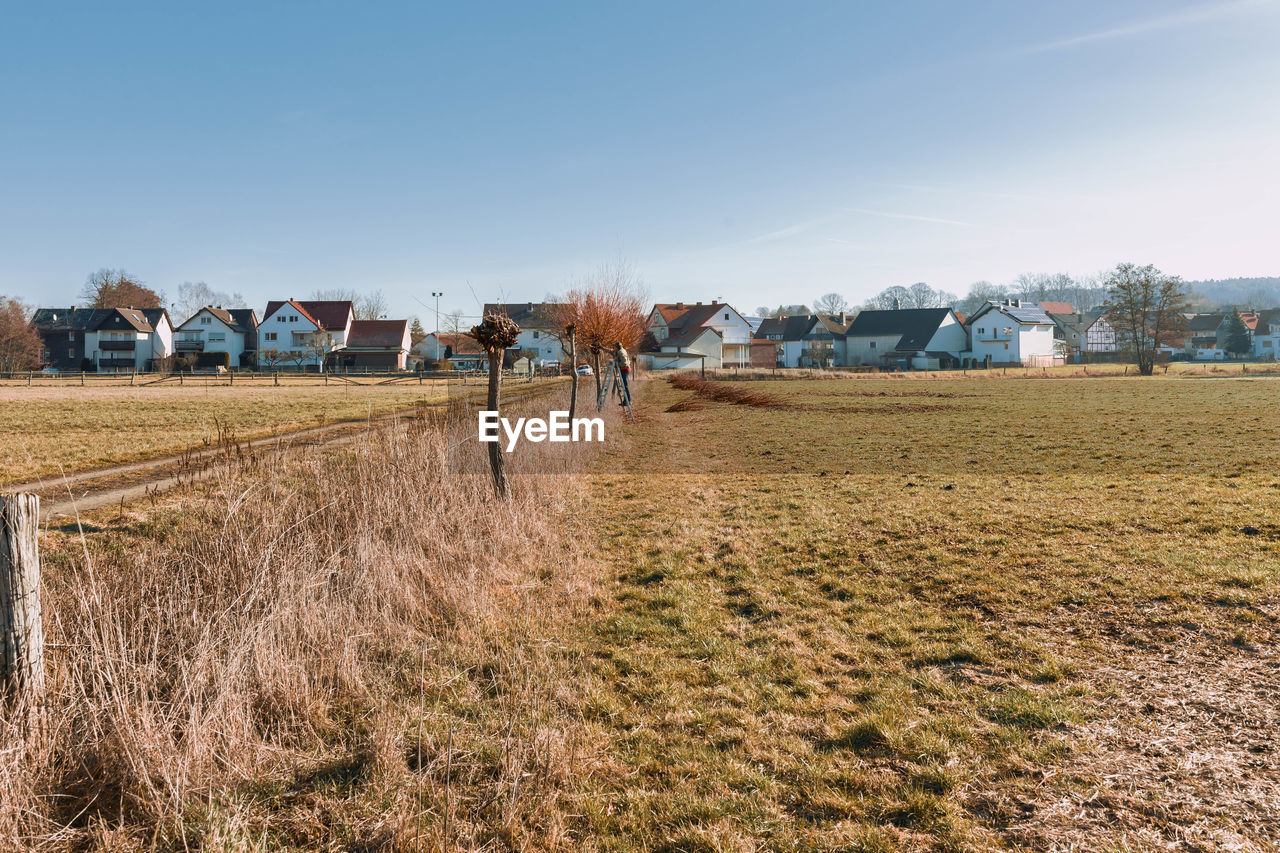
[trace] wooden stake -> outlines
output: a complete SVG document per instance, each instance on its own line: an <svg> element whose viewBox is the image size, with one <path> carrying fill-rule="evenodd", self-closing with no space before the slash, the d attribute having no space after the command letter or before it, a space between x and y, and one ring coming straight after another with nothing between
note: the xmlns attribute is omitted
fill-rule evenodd
<svg viewBox="0 0 1280 853"><path fill-rule="evenodd" d="M37 542L39 497L29 494L0 495L0 690L39 696L44 688L43 639L40 600L40 569Z"/></svg>

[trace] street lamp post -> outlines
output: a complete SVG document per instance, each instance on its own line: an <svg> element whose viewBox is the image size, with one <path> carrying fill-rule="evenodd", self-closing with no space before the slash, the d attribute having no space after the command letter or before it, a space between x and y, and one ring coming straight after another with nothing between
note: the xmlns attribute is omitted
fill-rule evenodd
<svg viewBox="0 0 1280 853"><path fill-rule="evenodd" d="M440 344L439 337L440 333L439 324L439 298L444 294L441 292L431 292L436 301L435 306L435 324L437 328L435 335L435 344L437 369L439 369L440 355Z"/></svg>

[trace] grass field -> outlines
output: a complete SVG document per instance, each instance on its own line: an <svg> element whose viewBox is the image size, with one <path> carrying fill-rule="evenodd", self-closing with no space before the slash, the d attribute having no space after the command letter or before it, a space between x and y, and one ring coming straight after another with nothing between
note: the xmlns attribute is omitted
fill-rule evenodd
<svg viewBox="0 0 1280 853"><path fill-rule="evenodd" d="M0 387L0 483L13 482L170 453L218 441L220 428L243 439L332 422L357 419L444 398L446 389L419 385L359 386L335 383L328 385L302 385L247 387L222 385L133 387Z"/></svg>
<svg viewBox="0 0 1280 853"><path fill-rule="evenodd" d="M422 424L348 451L237 469L190 494L93 518L84 544L73 526L44 534L55 709L54 744L5 736L15 760L0 765L0 827L50 849L799 851L816 850L1273 850L1280 847L1280 663L1276 626L1280 611L1280 380L1169 378L853 380L725 382L756 403L736 406L652 377L640 385L636 425L613 422L604 454L542 463L516 452L513 501L495 502L473 446L449 440L470 466L456 467Z"/></svg>
<svg viewBox="0 0 1280 853"><path fill-rule="evenodd" d="M606 754L577 801L586 847L617 850L853 850L1003 848L1149 849L1183 842L1197 849L1273 849L1280 840L1280 768L1271 745L1276 717L1275 597L1280 576L1280 382L1155 379L904 382L872 380L750 383L751 390L776 397L774 408L721 404L652 380L630 448L607 461L591 492L598 558L610 567L598 613L571 641L594 673L583 713Z"/></svg>

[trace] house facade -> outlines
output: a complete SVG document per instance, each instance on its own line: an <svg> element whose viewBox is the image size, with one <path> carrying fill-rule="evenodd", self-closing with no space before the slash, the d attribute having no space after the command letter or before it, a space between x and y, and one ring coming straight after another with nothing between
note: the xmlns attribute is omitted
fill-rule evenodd
<svg viewBox="0 0 1280 853"><path fill-rule="evenodd" d="M175 332L175 350L177 355L194 359L197 363L220 364L230 367L254 367L257 347L258 323L256 312L252 309L226 309L207 305L182 323Z"/></svg>
<svg viewBox="0 0 1280 853"><path fill-rule="evenodd" d="M521 328L516 343L511 349L520 351L520 355L528 357L532 352L532 360L535 366L567 359L568 354L563 346L558 325L554 319L552 306L548 303L487 303L484 307L484 314L496 312L505 313Z"/></svg>
<svg viewBox="0 0 1280 853"><path fill-rule="evenodd" d="M380 371L405 370L412 345L408 320L356 320L351 323L344 347L330 353L329 363L338 369Z"/></svg>
<svg viewBox="0 0 1280 853"><path fill-rule="evenodd" d="M173 328L167 311L163 308L145 309L122 308L88 309L71 307L67 309L38 309L32 321L44 344L43 362L49 368L71 371L145 371L154 369L156 362L173 354Z"/></svg>
<svg viewBox="0 0 1280 853"><path fill-rule="evenodd" d="M351 301L327 301L321 300L303 301L290 299L286 301L273 301L268 303L258 330L258 360L265 366L294 365L300 368L321 368L332 352L344 347L355 315Z"/></svg>
<svg viewBox="0 0 1280 853"><path fill-rule="evenodd" d="M976 311L966 323L969 333L969 356L975 363L998 365L1044 366L1062 363L1062 356L1057 354L1054 342L1054 322L1038 304L1015 299L989 301Z"/></svg>
<svg viewBox="0 0 1280 853"><path fill-rule="evenodd" d="M1274 360L1280 352L1280 308L1266 311L1259 312L1253 332L1253 355L1257 358L1269 360Z"/></svg>
<svg viewBox="0 0 1280 853"><path fill-rule="evenodd" d="M774 367L799 368L805 345L805 339L816 321L813 315L792 315L772 317L764 319L757 330L756 335L758 339L768 340L774 344Z"/></svg>
<svg viewBox="0 0 1280 853"><path fill-rule="evenodd" d="M684 352L687 358L678 361L682 367L685 361L696 360L708 367L750 366L752 358L753 331L747 319L727 303L713 301L709 303L660 303L654 306L648 318L647 326L655 341L654 349L642 354L651 367L659 369L675 366L669 355ZM655 359L648 357L655 353L664 354L669 357ZM714 337L707 335L707 331L714 332Z"/></svg>
<svg viewBox="0 0 1280 853"><path fill-rule="evenodd" d="M426 336L415 345L412 350L414 354L429 362L445 362L451 369L467 371L476 370L487 365L487 357L477 341L468 335L461 333L434 333Z"/></svg>
<svg viewBox="0 0 1280 853"><path fill-rule="evenodd" d="M844 334L844 365L849 366L903 367L913 369L941 369L958 364L968 345L965 327L958 314L950 308L867 310L858 313Z"/></svg>

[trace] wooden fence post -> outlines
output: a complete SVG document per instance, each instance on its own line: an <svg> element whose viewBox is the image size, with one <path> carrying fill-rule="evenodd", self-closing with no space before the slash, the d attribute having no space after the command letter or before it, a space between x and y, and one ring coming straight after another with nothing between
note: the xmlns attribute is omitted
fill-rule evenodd
<svg viewBox="0 0 1280 853"><path fill-rule="evenodd" d="M29 494L0 494L0 692L25 692L36 697L42 693L44 684L43 639L40 600L40 571L37 541L39 497Z"/></svg>

